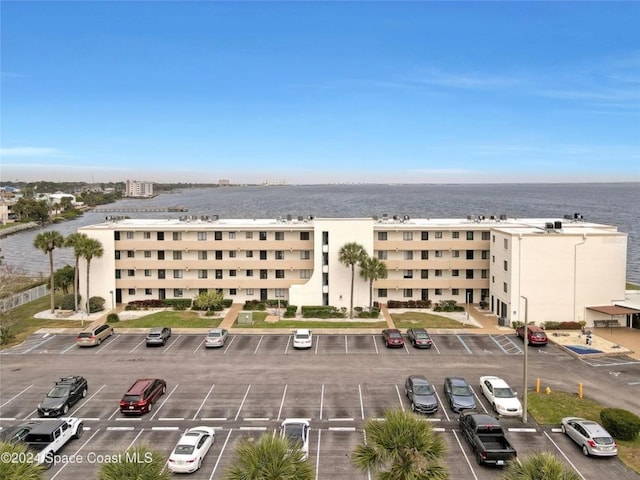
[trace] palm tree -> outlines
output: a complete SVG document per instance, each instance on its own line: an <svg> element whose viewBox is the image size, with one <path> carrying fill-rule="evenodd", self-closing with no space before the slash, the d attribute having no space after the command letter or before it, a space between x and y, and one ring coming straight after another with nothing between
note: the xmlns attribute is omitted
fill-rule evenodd
<svg viewBox="0 0 640 480"><path fill-rule="evenodd" d="M44 471L43 467L37 463L26 461L8 461L0 460L0 479L7 479L34 480L40 480ZM1 442L0 445L0 459L8 458L13 459L29 458L29 451L26 444Z"/></svg>
<svg viewBox="0 0 640 480"><path fill-rule="evenodd" d="M303 452L298 449L291 450L287 440L277 435L265 433L257 441L250 437L241 439L236 450L235 459L225 472L224 480L310 480L314 478L314 472L308 461L302 461Z"/></svg>
<svg viewBox="0 0 640 480"><path fill-rule="evenodd" d="M64 237L59 232L53 231L47 231L39 234L35 237L33 245L45 253L49 255L50 271L50 290L51 300L50 304L51 308L51 313L55 312L54 296L55 292L53 256L53 249L62 247L64 244Z"/></svg>
<svg viewBox="0 0 640 480"><path fill-rule="evenodd" d="M570 467L559 460L556 456L549 452L538 452L530 455L523 460L510 462L503 476L503 480L580 480L581 476Z"/></svg>
<svg viewBox="0 0 640 480"><path fill-rule="evenodd" d="M369 420L365 425L365 442L357 447L352 456L352 462L364 472L371 471L381 480L444 480L449 478L449 473L443 462L446 452L446 444L442 437L435 433L430 422L425 421L412 412L400 410L390 410L385 413L383 422L377 419Z"/></svg>
<svg viewBox="0 0 640 480"><path fill-rule="evenodd" d="M76 232L71 234L65 238L65 247L73 248L74 252L75 261L74 284L74 299L75 311L77 311L79 307L79 302L78 298L79 294L79 260L82 255L82 245L89 237L83 233Z"/></svg>
<svg viewBox="0 0 640 480"><path fill-rule="evenodd" d="M387 269L386 264L376 257L372 256L373 257L365 256L360 263L360 276L364 279L369 281L369 292L370 294L369 309L371 312L373 305L373 282L381 278L386 278L387 274Z"/></svg>
<svg viewBox="0 0 640 480"><path fill-rule="evenodd" d="M90 264L92 259L102 257L104 250L100 241L92 238L88 238L81 243L80 252L82 257L86 260L87 265L86 276L87 274L86 283L86 310L87 314L91 314L90 307L90 284L89 286L90 278Z"/></svg>
<svg viewBox="0 0 640 480"><path fill-rule="evenodd" d="M353 318L353 296L355 272L355 265L361 262L367 255L365 248L361 245L353 241L342 246L339 251L339 261L344 265L351 268L351 281L349 318Z"/></svg>
<svg viewBox="0 0 640 480"><path fill-rule="evenodd" d="M172 478L170 472L164 468L166 461L163 455L155 451L151 450L145 445L140 445L128 450L114 455L110 458L115 458L119 461L111 461L102 463L96 476L97 480L169 480Z"/></svg>

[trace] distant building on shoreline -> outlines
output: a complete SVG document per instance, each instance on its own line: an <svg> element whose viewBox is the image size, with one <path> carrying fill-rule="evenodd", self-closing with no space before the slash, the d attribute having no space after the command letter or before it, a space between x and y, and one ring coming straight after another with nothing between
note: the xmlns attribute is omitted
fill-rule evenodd
<svg viewBox="0 0 640 480"><path fill-rule="evenodd" d="M91 293L121 304L146 299L191 298L209 290L218 290L237 303L253 300L285 300L294 305L327 305L349 308L351 269L339 262L339 249L348 242L356 242L387 266L388 276L373 282L373 301L385 304L391 301L455 301L459 304L481 304L508 324L526 319L539 325L545 322L583 321L591 325L603 315L597 308L614 305L625 297L627 235L613 226L584 222L581 216L549 221L545 219L510 219L505 216L458 219L415 219L404 216L361 218L319 218L290 216L275 219L221 219L217 216L208 217L184 216L179 219L124 219L83 227L79 231L99 240L104 246L105 255L91 261ZM369 282L361 278L356 265L353 306L368 307L370 300ZM86 273L80 275L81 283L85 282Z"/></svg>
<svg viewBox="0 0 640 480"><path fill-rule="evenodd" d="M144 198L149 197L153 197L153 182L132 180L126 180L124 195L126 197Z"/></svg>

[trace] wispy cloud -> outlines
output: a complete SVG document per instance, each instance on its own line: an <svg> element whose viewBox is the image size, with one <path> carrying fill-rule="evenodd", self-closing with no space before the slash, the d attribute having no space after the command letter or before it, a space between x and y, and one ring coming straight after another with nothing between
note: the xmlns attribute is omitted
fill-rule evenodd
<svg viewBox="0 0 640 480"><path fill-rule="evenodd" d="M436 85L449 88L466 89L491 89L502 88L516 85L521 83L521 79L517 76L513 75L495 75L482 72L448 72L437 69L429 69L420 71L415 75L408 78L408 81L416 85Z"/></svg>
<svg viewBox="0 0 640 480"><path fill-rule="evenodd" d="M0 156L7 157L52 157L69 156L69 155L55 148L43 147L10 147L8 148L0 148Z"/></svg>

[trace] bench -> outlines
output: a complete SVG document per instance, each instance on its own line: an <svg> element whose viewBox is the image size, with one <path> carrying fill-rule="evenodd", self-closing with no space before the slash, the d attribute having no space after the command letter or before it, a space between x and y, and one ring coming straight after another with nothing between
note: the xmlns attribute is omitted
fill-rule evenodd
<svg viewBox="0 0 640 480"><path fill-rule="evenodd" d="M61 318L67 318L71 316L75 313L74 310L70 310L56 309L55 312L55 316Z"/></svg>
<svg viewBox="0 0 640 480"><path fill-rule="evenodd" d="M619 327L620 325L619 320L609 319L607 320L594 320L594 327L598 328L607 327Z"/></svg>

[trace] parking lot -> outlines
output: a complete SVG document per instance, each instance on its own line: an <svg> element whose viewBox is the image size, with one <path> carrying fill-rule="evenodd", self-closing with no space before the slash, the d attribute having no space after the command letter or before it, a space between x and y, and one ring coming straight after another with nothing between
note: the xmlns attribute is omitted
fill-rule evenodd
<svg viewBox="0 0 640 480"><path fill-rule="evenodd" d="M290 335L230 335L224 348L207 350L203 345L204 335L173 335L164 347L146 348L143 335L115 335L97 348L76 348L73 335L35 335L22 345L4 352L1 357L0 426L5 427L36 416L36 406L59 375L82 374L89 380L89 393L69 414L85 419L85 435L64 447L60 463L47 472L47 479L91 478L101 462L108 461L114 453L144 442L168 456L184 428L205 424L216 428L216 440L200 471L190 477L200 479L220 478L231 461L239 438L274 431L283 419L294 417L310 418L312 427L310 458L318 479L370 478L350 465L349 454L364 439L363 426L367 420L380 418L388 408L410 408L404 393L404 380L408 374L422 373L436 385L441 405L436 415L426 417L443 436L448 446L447 463L453 479L499 479L501 471L477 465L469 447L458 431L457 417L443 401L442 385L446 375L464 375L474 387L480 410L489 411L489 406L479 392L478 376L493 373L504 377L519 392L522 388L522 342L515 337L500 335L433 335L434 347L428 350L385 348L380 335L317 335L311 350L293 350ZM524 425L519 417L501 419L520 458L534 451L549 450L572 466L585 479L637 479L637 475L629 471L616 459L587 459L569 439L552 428L538 426L531 419ZM570 374L589 387L600 380L602 368L570 357L554 345L530 350L531 387L535 377L553 374L555 383ZM167 391L150 413L140 417L125 417L118 410L118 400L136 378L157 377L167 380ZM606 383L599 387L606 391L619 385L621 397L637 398L640 387L606 374ZM621 359L610 363L624 364L625 375L640 377L640 363Z"/></svg>

